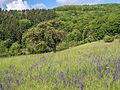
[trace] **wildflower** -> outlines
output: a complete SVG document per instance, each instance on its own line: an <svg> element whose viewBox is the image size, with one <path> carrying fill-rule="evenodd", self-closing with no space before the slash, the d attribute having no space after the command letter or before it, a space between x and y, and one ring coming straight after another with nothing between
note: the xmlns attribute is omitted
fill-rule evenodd
<svg viewBox="0 0 120 90"><path fill-rule="evenodd" d="M82 90L84 90L85 86L86 85L82 82L81 81L79 85L81 89Z"/></svg>
<svg viewBox="0 0 120 90"><path fill-rule="evenodd" d="M62 80L66 79L65 78L64 73L60 73L60 75L59 75Z"/></svg>
<svg viewBox="0 0 120 90"><path fill-rule="evenodd" d="M103 66L100 66L97 68L98 70L99 71L103 70Z"/></svg>
<svg viewBox="0 0 120 90"><path fill-rule="evenodd" d="M98 79L104 78L103 77L103 75L101 73L99 76L98 74Z"/></svg>
<svg viewBox="0 0 120 90"><path fill-rule="evenodd" d="M118 80L119 76L118 77L118 73L114 73L113 75L113 79L114 81Z"/></svg>

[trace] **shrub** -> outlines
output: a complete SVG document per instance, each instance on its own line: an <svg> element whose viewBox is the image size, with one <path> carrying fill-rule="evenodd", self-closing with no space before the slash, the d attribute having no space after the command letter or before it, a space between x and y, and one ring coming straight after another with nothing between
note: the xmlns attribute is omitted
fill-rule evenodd
<svg viewBox="0 0 120 90"><path fill-rule="evenodd" d="M77 45L81 45L87 43L85 40L83 40L77 43L79 44Z"/></svg>
<svg viewBox="0 0 120 90"><path fill-rule="evenodd" d="M57 51L64 50L69 48L69 45L65 42L60 43L57 47Z"/></svg>
<svg viewBox="0 0 120 90"><path fill-rule="evenodd" d="M86 44L87 43L90 43L96 40L94 38L93 36L89 36L89 37L85 39Z"/></svg>
<svg viewBox="0 0 120 90"><path fill-rule="evenodd" d="M34 44L29 43L29 44L26 45L27 51L31 54L35 54L36 52L35 53L35 48Z"/></svg>
<svg viewBox="0 0 120 90"><path fill-rule="evenodd" d="M26 47L29 53L34 54L40 53L38 54L48 52L50 51L50 48L46 45L47 44L43 41L39 42L37 44L33 43L30 43L26 45Z"/></svg>
<svg viewBox="0 0 120 90"><path fill-rule="evenodd" d="M9 50L9 54L12 56L19 55L20 51L20 43L19 45L16 41L15 43L13 43Z"/></svg>
<svg viewBox="0 0 120 90"><path fill-rule="evenodd" d="M69 47L74 47L78 45L78 42L74 41L69 41L71 42L68 42Z"/></svg>
<svg viewBox="0 0 120 90"><path fill-rule="evenodd" d="M20 55L29 55L30 54L26 48L24 48L20 50Z"/></svg>
<svg viewBox="0 0 120 90"><path fill-rule="evenodd" d="M116 35L115 34L114 39L120 39L120 35L118 35L120 34Z"/></svg>
<svg viewBox="0 0 120 90"><path fill-rule="evenodd" d="M46 44L44 41L42 41L36 45L35 49L36 53L43 53L51 51L50 50L50 49Z"/></svg>
<svg viewBox="0 0 120 90"><path fill-rule="evenodd" d="M115 39L111 36L106 35L103 39L105 43L106 42L113 42L114 40Z"/></svg>

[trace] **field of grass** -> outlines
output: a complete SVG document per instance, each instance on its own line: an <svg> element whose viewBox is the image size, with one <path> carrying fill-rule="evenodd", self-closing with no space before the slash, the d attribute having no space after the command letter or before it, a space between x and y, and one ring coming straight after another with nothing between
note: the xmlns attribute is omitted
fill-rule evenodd
<svg viewBox="0 0 120 90"><path fill-rule="evenodd" d="M50 53L39 55L35 55L21 56L5 58L0 58L0 90L120 90L120 42L117 40L113 41L115 42L109 43L105 43L101 41L90 43L76 47L63 51L55 53Z"/></svg>

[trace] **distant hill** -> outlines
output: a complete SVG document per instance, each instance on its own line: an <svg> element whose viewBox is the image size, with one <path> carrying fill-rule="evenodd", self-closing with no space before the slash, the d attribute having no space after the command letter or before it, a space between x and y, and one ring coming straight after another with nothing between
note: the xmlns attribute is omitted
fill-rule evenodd
<svg viewBox="0 0 120 90"><path fill-rule="evenodd" d="M64 11L73 10L86 11L118 11L120 8L120 4L114 3L116 4L104 4L90 5L67 5L54 8L52 9L59 11Z"/></svg>
<svg viewBox="0 0 120 90"><path fill-rule="evenodd" d="M44 9L40 10L39 9L35 10L12 11L5 11L0 9L0 56L10 56L26 54L37 54L49 52L54 51L54 52L66 49L79 45L87 43L101 40L105 37L107 36L111 38L120 38L120 4L100 4L96 5L78 5L62 6L51 9L45 10Z"/></svg>

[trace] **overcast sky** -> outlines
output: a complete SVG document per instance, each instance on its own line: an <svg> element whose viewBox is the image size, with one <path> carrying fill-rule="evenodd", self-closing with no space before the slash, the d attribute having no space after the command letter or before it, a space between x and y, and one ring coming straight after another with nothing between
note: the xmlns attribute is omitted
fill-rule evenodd
<svg viewBox="0 0 120 90"><path fill-rule="evenodd" d="M11 10L18 10L29 9L36 8L34 9L38 8L36 9L47 8L52 8L57 6L66 5L76 5L91 4L99 4L103 3L101 4L106 3L120 3L120 0L0 0L0 7L4 9Z"/></svg>

